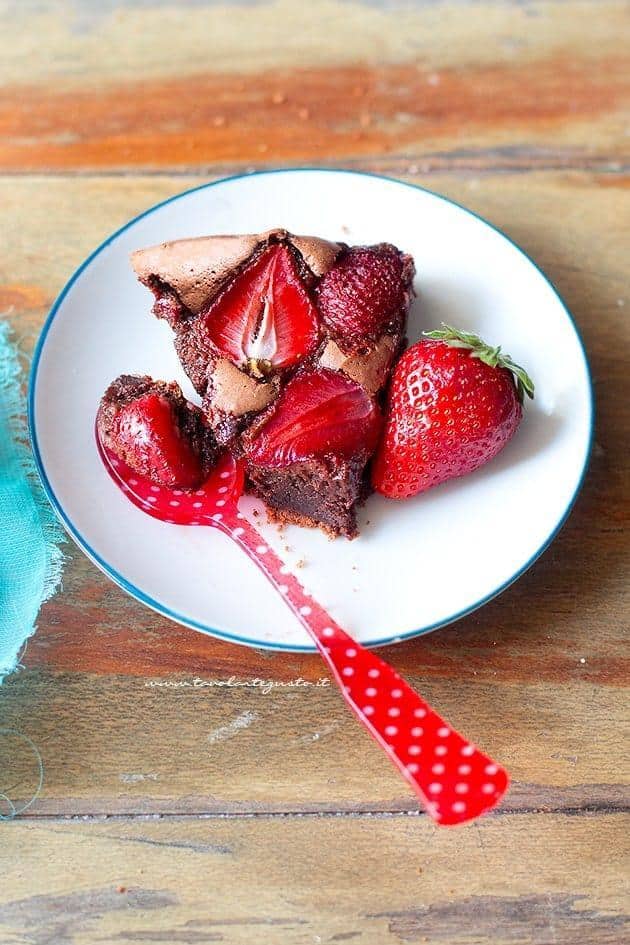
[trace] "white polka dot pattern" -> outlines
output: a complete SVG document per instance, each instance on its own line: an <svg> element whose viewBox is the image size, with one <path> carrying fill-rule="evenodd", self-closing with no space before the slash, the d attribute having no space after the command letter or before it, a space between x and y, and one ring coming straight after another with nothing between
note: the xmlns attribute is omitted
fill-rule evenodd
<svg viewBox="0 0 630 945"><path fill-rule="evenodd" d="M456 824L473 818L495 806L507 789L508 777L505 771L446 724L392 668L348 636L304 590L297 579L237 509L237 502L242 490L243 472L231 457L225 457L202 488L192 493L159 487L137 476L119 459L106 452L98 445L109 472L131 501L145 512L165 522L180 525L207 525L217 527L232 538L260 567L316 641L323 657L339 684L343 695L368 730L387 752L422 800L428 813L440 824Z"/></svg>

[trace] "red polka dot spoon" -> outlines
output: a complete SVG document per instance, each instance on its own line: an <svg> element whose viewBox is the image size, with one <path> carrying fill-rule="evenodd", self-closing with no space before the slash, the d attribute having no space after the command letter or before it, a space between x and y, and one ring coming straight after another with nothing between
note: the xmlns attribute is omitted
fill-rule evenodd
<svg viewBox="0 0 630 945"><path fill-rule="evenodd" d="M109 473L131 502L148 514L165 522L180 525L206 525L218 528L236 542L261 569L312 637L335 679L348 706L397 767L419 796L429 814L438 824L453 825L470 820L495 806L506 791L509 781L506 771L450 727L391 667L351 638L304 589L255 529L237 509L244 482L243 467L228 455L223 458L201 488L192 493L157 486L140 476L100 443L97 437L99 452Z"/></svg>

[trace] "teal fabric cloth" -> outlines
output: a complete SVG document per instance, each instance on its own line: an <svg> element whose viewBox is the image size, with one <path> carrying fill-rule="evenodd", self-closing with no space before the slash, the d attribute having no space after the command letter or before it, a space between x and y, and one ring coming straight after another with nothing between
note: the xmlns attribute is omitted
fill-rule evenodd
<svg viewBox="0 0 630 945"><path fill-rule="evenodd" d="M0 681L16 668L26 640L34 631L38 612L42 603L53 595L60 583L63 563L62 543L63 533L45 497L35 470L29 443L25 415L24 380L15 346L11 342L8 323L0 323Z"/></svg>

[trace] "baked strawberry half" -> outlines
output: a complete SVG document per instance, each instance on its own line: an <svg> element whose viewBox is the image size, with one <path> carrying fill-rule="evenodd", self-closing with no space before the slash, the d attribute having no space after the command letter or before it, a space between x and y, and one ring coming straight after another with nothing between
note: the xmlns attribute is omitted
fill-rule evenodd
<svg viewBox="0 0 630 945"><path fill-rule="evenodd" d="M343 347L348 350L360 349L368 342L376 340L386 329L399 325L408 306L414 269L412 260L390 244L380 244L373 246L353 247L340 257L323 277L317 289L317 302L323 321Z"/></svg>
<svg viewBox="0 0 630 945"><path fill-rule="evenodd" d="M314 457L331 456L348 459L361 453L366 458L376 447L381 425L381 415L375 401L362 387L340 373L324 369L309 369L299 373L288 382L268 413L246 437L246 454L250 463L269 468L279 468Z"/></svg>
<svg viewBox="0 0 630 945"><path fill-rule="evenodd" d="M216 459L217 452L213 435L200 410L185 399L178 385L155 381L148 377L122 375L109 386L101 402L97 418L98 433L104 446L111 450L136 472L158 484L173 488L194 489L205 480Z"/></svg>
<svg viewBox="0 0 630 945"><path fill-rule="evenodd" d="M291 250L286 244L271 244L233 280L202 314L202 327L216 351L240 368L245 368L255 376L262 376L295 365L315 349L319 336L319 324L316 310L300 277L295 259Z"/></svg>

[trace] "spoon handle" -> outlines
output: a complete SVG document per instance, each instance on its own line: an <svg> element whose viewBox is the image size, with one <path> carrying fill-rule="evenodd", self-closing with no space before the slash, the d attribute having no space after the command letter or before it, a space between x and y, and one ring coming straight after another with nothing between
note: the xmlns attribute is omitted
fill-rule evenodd
<svg viewBox="0 0 630 945"><path fill-rule="evenodd" d="M421 799L428 813L438 824L452 825L471 820L495 806L508 788L509 779L505 770L454 730L384 661L352 639L304 589L297 579L242 514L226 509L222 514L213 516L214 523L233 539L261 569L314 640L324 660L330 668L348 706L401 772Z"/></svg>

